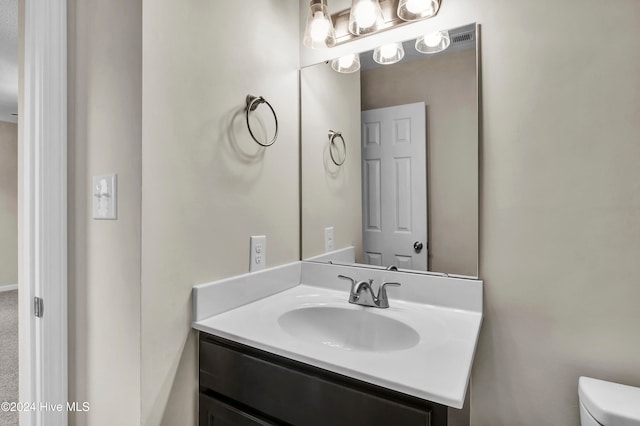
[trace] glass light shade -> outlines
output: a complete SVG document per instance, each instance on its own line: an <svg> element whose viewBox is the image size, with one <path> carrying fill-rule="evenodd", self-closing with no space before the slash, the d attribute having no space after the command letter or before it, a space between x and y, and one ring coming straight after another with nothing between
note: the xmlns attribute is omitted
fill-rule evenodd
<svg viewBox="0 0 640 426"><path fill-rule="evenodd" d="M440 4L440 0L400 0L398 5L397 12L398 17L406 21L413 21L428 18L434 16L438 11Z"/></svg>
<svg viewBox="0 0 640 426"><path fill-rule="evenodd" d="M352 0L352 6L350 10L349 22L348 26L349 32L355 35L361 35L373 33L380 29L384 21L381 8L378 0Z"/></svg>
<svg viewBox="0 0 640 426"><path fill-rule="evenodd" d="M417 51L428 54L437 53L442 51L448 48L450 44L450 37L448 31L440 31L435 33L421 36L416 41L415 47Z"/></svg>
<svg viewBox="0 0 640 426"><path fill-rule="evenodd" d="M374 61L380 64L386 65L396 63L403 59L405 53L402 44L398 42L386 44L378 47L374 51L373 57Z"/></svg>
<svg viewBox="0 0 640 426"><path fill-rule="evenodd" d="M332 47L336 44L335 32L331 18L329 15L326 0L312 0L310 6L305 29L303 44L307 47L317 49Z"/></svg>
<svg viewBox="0 0 640 426"><path fill-rule="evenodd" d="M359 55L354 53L337 58L331 61L331 65L332 69L338 72L343 73L352 73L358 71L360 68L360 62Z"/></svg>

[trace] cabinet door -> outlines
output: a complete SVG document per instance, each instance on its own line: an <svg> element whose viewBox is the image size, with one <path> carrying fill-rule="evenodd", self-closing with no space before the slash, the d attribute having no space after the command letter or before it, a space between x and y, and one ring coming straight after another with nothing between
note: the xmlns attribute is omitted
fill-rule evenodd
<svg viewBox="0 0 640 426"><path fill-rule="evenodd" d="M230 405L201 393L199 399L200 403L199 412L199 426L272 426L276 424L270 423L242 411Z"/></svg>
<svg viewBox="0 0 640 426"><path fill-rule="evenodd" d="M297 369L265 358L276 358L267 354L251 355L210 340L200 340L200 386L237 403L239 406L248 407L267 418L291 425L301 426L411 426L446 425L446 407L437 407L437 417L442 422L432 419L433 406L426 401L422 407L406 404L369 391L360 384L356 387L349 386L344 378L331 375L314 367L298 365Z"/></svg>

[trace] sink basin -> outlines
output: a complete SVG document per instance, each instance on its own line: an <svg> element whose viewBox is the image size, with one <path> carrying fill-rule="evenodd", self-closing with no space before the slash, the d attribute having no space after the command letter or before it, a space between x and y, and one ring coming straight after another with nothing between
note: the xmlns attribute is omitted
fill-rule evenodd
<svg viewBox="0 0 640 426"><path fill-rule="evenodd" d="M344 350L371 351L396 351L411 348L419 343L420 337L416 330L402 322L379 314L373 313L368 309L353 309L324 306L314 306L291 310L279 316L278 321L280 327L287 333L296 338Z"/></svg>

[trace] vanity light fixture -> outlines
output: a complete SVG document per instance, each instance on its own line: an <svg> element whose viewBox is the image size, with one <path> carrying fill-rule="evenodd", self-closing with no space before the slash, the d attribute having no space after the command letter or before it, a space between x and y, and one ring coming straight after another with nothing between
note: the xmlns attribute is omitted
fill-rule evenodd
<svg viewBox="0 0 640 426"><path fill-rule="evenodd" d="M346 43L360 37L365 37L381 31L385 31L405 25L415 21L422 20L433 17L439 12L441 0L350 0L351 7L337 12L332 15L329 15L328 0L311 0L309 7L303 40L304 46L315 49L329 48Z"/></svg>
<svg viewBox="0 0 640 426"><path fill-rule="evenodd" d="M352 4L349 17L348 29L351 34L358 35L363 35L372 33L378 31L384 22L381 8L378 0L352 0Z"/></svg>
<svg viewBox="0 0 640 426"><path fill-rule="evenodd" d="M451 41L450 40L449 32L445 30L446 31L439 31L435 33L424 35L416 39L415 47L417 51L423 53L428 54L437 53L443 51L449 47Z"/></svg>
<svg viewBox="0 0 640 426"><path fill-rule="evenodd" d="M358 53L353 53L331 60L331 65L332 69L338 72L343 73L352 73L358 71L360 68L360 61Z"/></svg>
<svg viewBox="0 0 640 426"><path fill-rule="evenodd" d="M402 44L403 43L396 42L390 43L377 47L374 51L373 56L374 61L379 64L386 65L393 64L398 62L403 59L405 53Z"/></svg>
<svg viewBox="0 0 640 426"><path fill-rule="evenodd" d="M327 0L311 0L304 34L303 43L306 47L316 49L332 47L336 44L335 32L331 18L328 12Z"/></svg>
<svg viewBox="0 0 640 426"><path fill-rule="evenodd" d="M398 5L397 12L399 18L405 21L411 21L429 18L433 16L437 13L440 6L440 0L400 0Z"/></svg>

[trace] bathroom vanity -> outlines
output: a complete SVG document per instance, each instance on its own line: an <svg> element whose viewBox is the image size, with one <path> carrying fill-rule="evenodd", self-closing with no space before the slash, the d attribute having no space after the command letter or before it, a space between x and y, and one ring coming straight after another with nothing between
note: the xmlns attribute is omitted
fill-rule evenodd
<svg viewBox="0 0 640 426"><path fill-rule="evenodd" d="M463 408L482 317L482 281L476 279L478 268L478 196L479 74L478 25L471 24L448 30L453 44L445 51L428 57L414 50L415 40L405 41L406 61L380 68L370 59L372 52L361 52L362 67L359 73L341 74L325 62L301 68L301 256L304 261L194 287L193 327L199 331L200 424L369 425L468 425Z"/></svg>
<svg viewBox="0 0 640 426"><path fill-rule="evenodd" d="M474 279L453 278L431 274L409 273L309 262L296 263L193 287L194 328L199 330L199 355L200 425L223 424L366 425L447 425L448 407L462 409L482 317L482 282ZM337 275L351 276L358 282L373 279L375 287L384 282L400 282L401 286L388 289L389 308L366 307L350 303L350 284Z"/></svg>
<svg viewBox="0 0 640 426"><path fill-rule="evenodd" d="M335 425L394 425L447 426L447 407L377 386L243 345L205 333L200 333L199 349L200 425L262 425L283 424L316 426Z"/></svg>

